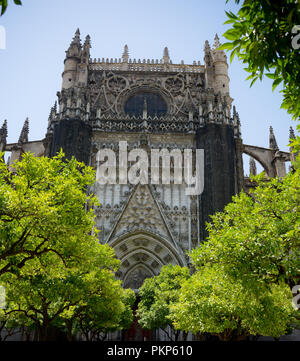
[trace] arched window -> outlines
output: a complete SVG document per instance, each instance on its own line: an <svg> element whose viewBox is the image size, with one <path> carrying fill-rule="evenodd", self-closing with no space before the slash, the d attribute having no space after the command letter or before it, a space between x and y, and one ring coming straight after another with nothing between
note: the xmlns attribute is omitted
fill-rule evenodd
<svg viewBox="0 0 300 361"><path fill-rule="evenodd" d="M159 94L151 92L139 92L131 96L127 101L125 105L125 113L131 116L135 115L136 116L141 116L143 113L143 109L147 109L147 115L153 117L156 115L160 117L167 113L167 106L164 100Z"/></svg>

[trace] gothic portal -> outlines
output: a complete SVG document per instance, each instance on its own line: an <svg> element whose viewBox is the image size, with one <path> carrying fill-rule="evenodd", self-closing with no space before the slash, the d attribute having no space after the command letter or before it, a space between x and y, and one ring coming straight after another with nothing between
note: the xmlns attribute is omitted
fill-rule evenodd
<svg viewBox="0 0 300 361"><path fill-rule="evenodd" d="M122 264L118 277L123 280L123 286L138 290L145 278L158 274L162 266L168 264L188 265L189 261L185 252L195 247L206 238L205 222L209 220L209 215L223 208L238 191L248 187L248 178L244 178L242 153L246 153L252 157L252 174L255 170L254 159L261 163L268 177L285 175L285 161L290 161L290 154L279 151L272 128L270 134L270 148L264 148L242 144L239 116L232 104L229 89L228 64L224 51L218 49L220 44L217 35L212 49L206 40L204 50L204 64L197 62L190 64L172 64L167 47L163 52L163 58L159 60L131 59L126 45L121 59L90 59L90 37L86 36L83 46L81 42L78 29L66 53L61 90L58 94L58 104L51 108L46 135L42 141L28 141L28 119L26 120L18 142L6 145L6 121L0 131L0 150L11 151L11 163L24 152L30 150L38 156L54 156L62 147L67 157L73 156L96 169L99 165L97 159L98 150L111 149L118 153L119 141L127 141L128 151L140 147L149 154L152 149L204 150L204 191L199 195L186 195L186 184L100 184L96 181L92 191L97 194L101 204L95 211L100 242L107 243L113 247Z"/></svg>

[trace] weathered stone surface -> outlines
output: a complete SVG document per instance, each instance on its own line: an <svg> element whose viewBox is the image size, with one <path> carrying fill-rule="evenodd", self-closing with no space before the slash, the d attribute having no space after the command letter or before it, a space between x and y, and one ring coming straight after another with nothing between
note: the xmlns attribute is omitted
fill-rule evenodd
<svg viewBox="0 0 300 361"><path fill-rule="evenodd" d="M54 125L53 137L50 156L53 156L57 153L62 149L65 154L66 158L71 158L73 155L79 161L83 161L84 163L89 164L92 131L90 125L78 119L62 119L59 123Z"/></svg>
<svg viewBox="0 0 300 361"><path fill-rule="evenodd" d="M197 132L196 136L197 144L197 148L204 149L205 155L204 191L200 197L200 213L201 237L202 241L206 235L205 226L205 222L209 221L209 216L217 211L221 211L227 203L231 201L232 197L235 193L235 143L233 130L225 125L215 124L209 124Z"/></svg>

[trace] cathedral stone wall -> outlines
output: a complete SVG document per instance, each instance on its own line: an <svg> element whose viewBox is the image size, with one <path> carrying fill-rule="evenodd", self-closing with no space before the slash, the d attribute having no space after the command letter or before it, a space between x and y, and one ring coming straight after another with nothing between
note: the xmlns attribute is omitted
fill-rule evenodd
<svg viewBox="0 0 300 361"><path fill-rule="evenodd" d="M82 161L89 164L92 131L90 125L86 123L79 119L63 119L54 125L50 156L54 156L62 149L65 154L66 158L70 158L74 155L78 161Z"/></svg>
<svg viewBox="0 0 300 361"><path fill-rule="evenodd" d="M197 148L205 150L205 161L204 186L204 190L199 200L201 212L200 217L200 221L203 226L204 224L211 219L208 217L218 211L222 211L226 204L230 202L233 196L236 192L235 182L236 176L236 160L235 143L233 130L225 125L209 124L197 132ZM207 234L205 228L206 227L201 227L201 238L204 239Z"/></svg>

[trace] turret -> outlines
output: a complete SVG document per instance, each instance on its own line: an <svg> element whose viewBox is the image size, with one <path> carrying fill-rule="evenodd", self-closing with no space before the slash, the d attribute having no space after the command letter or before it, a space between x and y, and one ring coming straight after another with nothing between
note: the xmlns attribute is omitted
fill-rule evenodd
<svg viewBox="0 0 300 361"><path fill-rule="evenodd" d="M218 50L221 44L220 43L218 35L216 34L214 41L214 45L213 47L212 54L214 70L214 89L216 93L220 91L222 95L229 95L229 81L228 70L227 57L224 51L222 50Z"/></svg>
<svg viewBox="0 0 300 361"><path fill-rule="evenodd" d="M67 89L75 85L77 78L77 66L81 61L82 51L82 47L80 37L80 32L78 28L73 39L67 51L66 52L66 57L64 63L64 71L62 75L62 89Z"/></svg>

